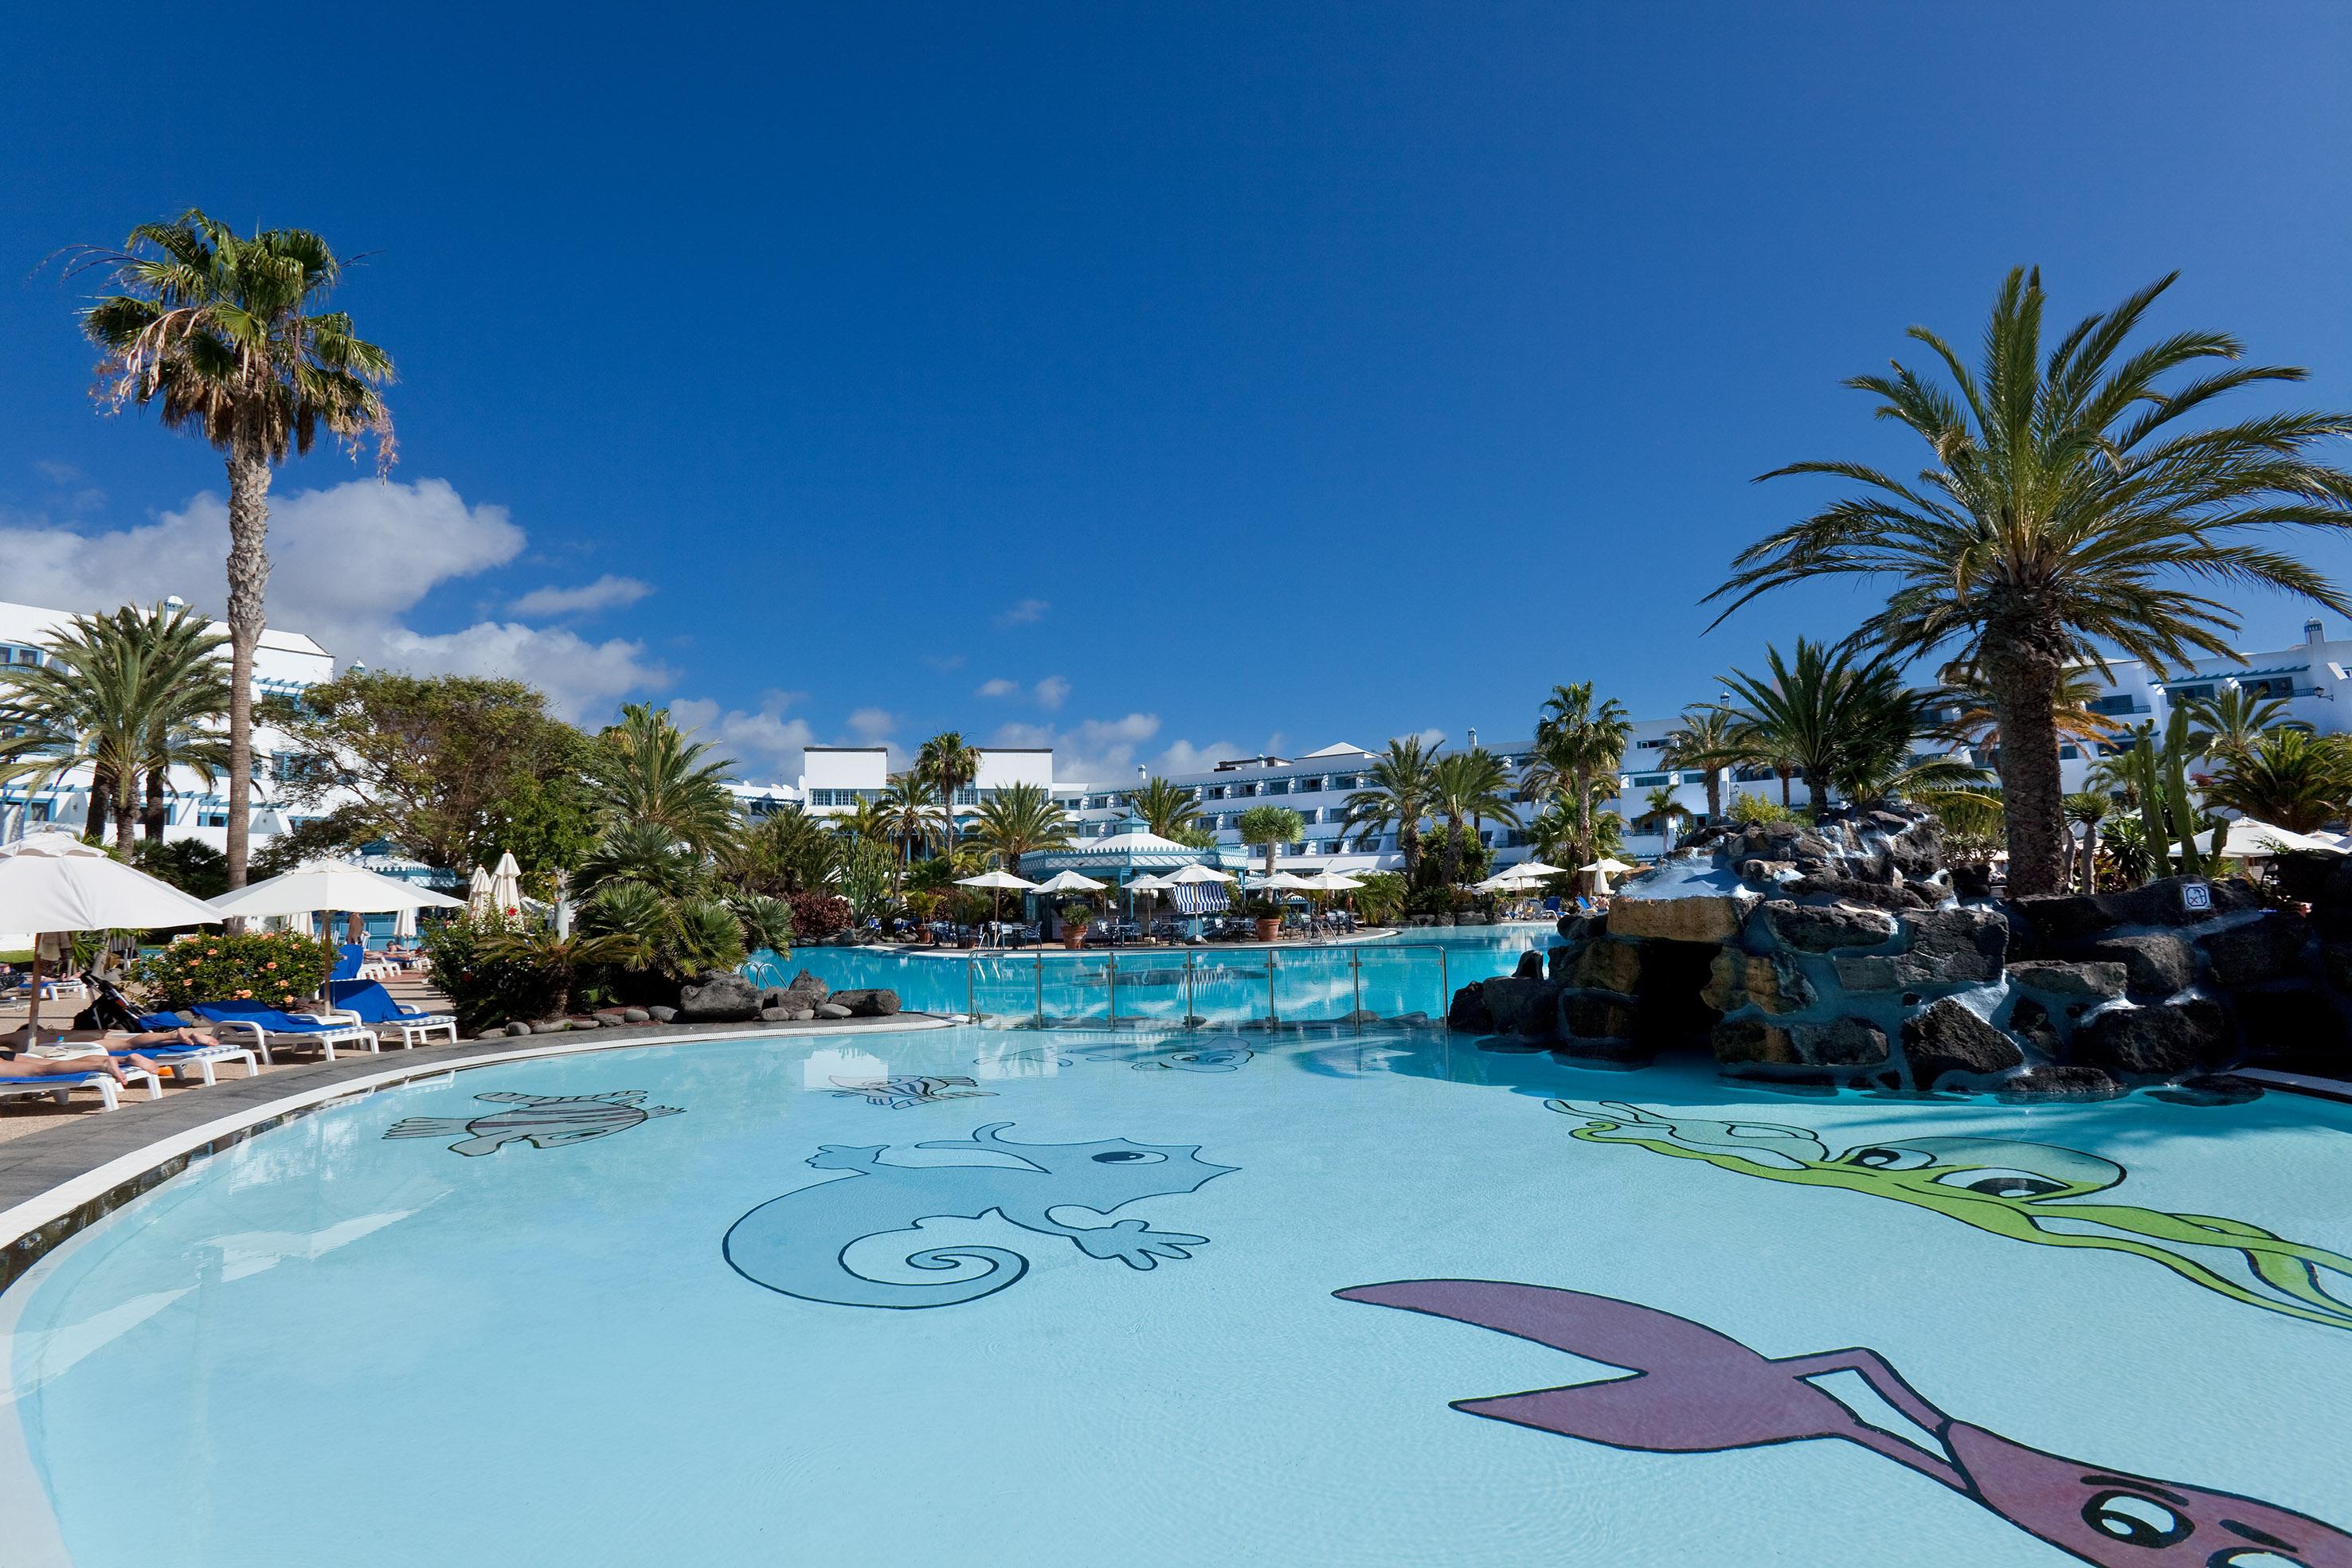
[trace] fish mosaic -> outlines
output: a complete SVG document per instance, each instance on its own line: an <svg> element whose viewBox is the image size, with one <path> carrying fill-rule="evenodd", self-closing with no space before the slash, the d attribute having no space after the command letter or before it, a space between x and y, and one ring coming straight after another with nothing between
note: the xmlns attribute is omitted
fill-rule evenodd
<svg viewBox="0 0 2352 1568"><path fill-rule="evenodd" d="M994 1097L993 1092L979 1090L973 1078L961 1076L898 1076L863 1080L831 1077L835 1097L859 1099L871 1105L897 1110L962 1098Z"/></svg>
<svg viewBox="0 0 2352 1568"><path fill-rule="evenodd" d="M1937 1409L1876 1351L1857 1347L1773 1359L1712 1328L1647 1305L1559 1288L1484 1280L1426 1279L1357 1286L1334 1292L1340 1300L1391 1307L1492 1330L1629 1372L1629 1376L1452 1402L1454 1410L1629 1451L1660 1454L1706 1454L1811 1439L1841 1439L1936 1481L1960 1499L2085 1563L2120 1568L2352 1568L2352 1533L2293 1510L2235 1493L2144 1477L2032 1448ZM1868 1423L1811 1379L1850 1372L1930 1441L1915 1441ZM1842 1490L1822 1507L1853 1506L1855 1497ZM1916 1526L1932 1541L1932 1524L1921 1518Z"/></svg>
<svg viewBox="0 0 2352 1568"><path fill-rule="evenodd" d="M999 1218L1026 1231L1069 1241L1087 1256L1147 1271L1209 1243L1202 1236L1156 1229L1133 1217L1100 1226L1074 1226L1053 1217L1057 1210L1087 1210L1103 1218L1140 1199L1184 1195L1236 1168L1201 1160L1199 1145L1137 1144L1122 1138L1062 1145L1015 1143L1000 1135L1011 1122L980 1126L970 1139L922 1142L910 1146L919 1151L972 1151L986 1162L901 1164L884 1159L890 1146L822 1145L805 1163L815 1170L845 1174L770 1199L738 1218L722 1241L722 1255L737 1273L767 1289L813 1303L891 1309L924 1309L970 1302L1011 1286L1028 1270L1027 1256L1006 1248L961 1244L908 1251L903 1261L915 1270L954 1274L947 1280L906 1281L876 1279L854 1270L846 1259L851 1247L877 1235L905 1233L912 1240L927 1219Z"/></svg>
<svg viewBox="0 0 2352 1568"><path fill-rule="evenodd" d="M1588 1103L1555 1099L1546 1108L1584 1120L1571 1135L1591 1143L1625 1144L1765 1180L1843 1189L1922 1207L2003 1238L2041 1245L2127 1253L2149 1260L2200 1287L2242 1304L2336 1329L2352 1329L2352 1300L2339 1281L2352 1281L2352 1257L2285 1239L2251 1223L2214 1216L2173 1213L2121 1204L2081 1201L2124 1182L2126 1167L2105 1157L2057 1145L1976 1137L1924 1137L1861 1145L1833 1155L1814 1133L1801 1126L1669 1115L1619 1103ZM2189 1249L2236 1255L2246 1270L2242 1279L2225 1272Z"/></svg>
<svg viewBox="0 0 2352 1568"><path fill-rule="evenodd" d="M396 1124L383 1134L387 1140L464 1136L448 1146L454 1152L469 1157L488 1155L510 1143L525 1141L541 1149L568 1146L623 1132L653 1118L682 1113L680 1108L640 1105L647 1092L636 1090L583 1096L539 1096L511 1092L485 1092L473 1098L506 1108L474 1117L409 1117Z"/></svg>
<svg viewBox="0 0 2352 1568"><path fill-rule="evenodd" d="M1120 1041L1078 1046L1046 1047L1007 1056L1006 1061L1029 1061L1067 1068L1087 1062L1129 1063L1137 1071L1167 1071L1202 1073L1225 1073L1236 1071L1254 1059L1255 1052L1234 1036L1219 1036L1180 1047L1154 1046Z"/></svg>

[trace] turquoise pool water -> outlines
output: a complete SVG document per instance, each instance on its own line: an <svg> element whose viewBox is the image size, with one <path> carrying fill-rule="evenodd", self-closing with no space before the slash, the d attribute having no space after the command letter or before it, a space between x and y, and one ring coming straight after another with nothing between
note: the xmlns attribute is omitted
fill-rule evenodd
<svg viewBox="0 0 2352 1568"><path fill-rule="evenodd" d="M0 1478L10 1567L499 1564L2344 1564L2352 1519L2352 1109L2285 1094L2211 1105L2140 1096L2082 1107L1770 1095L1674 1070L1588 1072L1427 1030L1023 1030L961 1028L618 1050L471 1071L330 1107L212 1157L66 1244L6 1294Z"/></svg>
<svg viewBox="0 0 2352 1568"><path fill-rule="evenodd" d="M763 983L782 985L803 968L835 988L895 988L907 1009L1005 1023L1106 1024L1117 1020L1181 1024L1189 1017L1212 1024L1340 1022L1361 1011L1382 1020L1443 1019L1454 988L1510 971L1524 952L1547 950L1558 938L1549 924L1515 925L1424 929L1360 941L1272 947L1226 944L1071 951L1058 947L974 952L841 947L803 947L782 960L763 950L746 968Z"/></svg>

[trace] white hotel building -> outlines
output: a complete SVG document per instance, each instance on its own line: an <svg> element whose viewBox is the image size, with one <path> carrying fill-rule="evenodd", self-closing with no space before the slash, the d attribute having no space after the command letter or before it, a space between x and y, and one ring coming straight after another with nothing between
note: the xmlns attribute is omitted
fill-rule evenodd
<svg viewBox="0 0 2352 1568"><path fill-rule="evenodd" d="M1209 770L1170 775L1171 782L1194 792L1203 828L1216 832L1221 847L1239 848L1238 816L1255 804L1280 804L1298 811L1305 823L1300 843L1278 849L1278 858L1302 873L1334 865L1342 870L1391 869L1401 863L1393 834L1344 833L1345 802L1376 757L1361 747L1340 742L1297 758L1257 756L1223 760ZM2137 661L2117 660L2101 678L2105 692L2092 706L2126 728L2153 719L2160 731L2177 702L2212 695L2226 684L2285 701L2283 722L2325 734L2352 728L2352 641L2330 640L2316 620L2306 623L2305 642L2291 648L2203 660L2159 679ZM1129 795L1144 779L1076 782L1055 779L1050 750L982 748L979 780L959 793L958 812L968 816L995 789L1016 782L1042 786L1081 823L1084 838L1124 819ZM737 786L738 795L754 813L793 800L820 817L845 810L887 787L889 759L884 747L810 747L798 786ZM1684 830L1706 821L1705 774L1666 766L1662 754L1678 716L1635 721L1612 810L1637 822L1654 789L1671 788L1686 814ZM1744 768L1724 772L1720 789L1726 808L1741 794L1780 795L1781 783L1769 769ZM1524 831L1498 821L1481 828L1498 866L1530 858ZM2062 777L2068 790L2079 789L2097 755L2121 748L2108 742L2083 747L2069 742L2061 750ZM1638 857L1655 856L1667 847L1662 833L1629 831L1626 848ZM1488 745L1515 766L1526 760L1531 741ZM1801 779L1789 786L1800 807L1808 797ZM1942 755L1951 748L1930 742L1920 755ZM1536 803L1521 800L1521 816L1531 819Z"/></svg>

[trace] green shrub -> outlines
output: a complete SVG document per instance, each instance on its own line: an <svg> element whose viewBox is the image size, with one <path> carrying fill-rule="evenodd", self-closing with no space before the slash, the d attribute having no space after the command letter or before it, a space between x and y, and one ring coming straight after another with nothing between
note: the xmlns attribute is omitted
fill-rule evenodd
<svg viewBox="0 0 2352 1568"><path fill-rule="evenodd" d="M1805 820L1802 814L1791 807L1783 805L1763 794L1748 793L1738 795L1726 814L1730 821L1747 826Z"/></svg>
<svg viewBox="0 0 2352 1568"><path fill-rule="evenodd" d="M337 959L339 950L332 943L296 933L205 935L181 940L142 960L132 971L131 979L152 1008L176 1009L197 1002L255 1001L284 1009L320 993Z"/></svg>
<svg viewBox="0 0 2352 1568"><path fill-rule="evenodd" d="M513 1021L543 1019L562 1010L574 977L570 965L551 962L509 942L522 931L522 922L468 915L434 924L424 931L420 939L432 962L435 981L455 1006L461 1031L471 1033Z"/></svg>

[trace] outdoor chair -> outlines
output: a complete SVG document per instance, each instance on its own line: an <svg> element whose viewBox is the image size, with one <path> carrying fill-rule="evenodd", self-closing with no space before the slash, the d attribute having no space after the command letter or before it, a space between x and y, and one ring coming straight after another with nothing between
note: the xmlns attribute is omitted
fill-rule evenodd
<svg viewBox="0 0 2352 1568"><path fill-rule="evenodd" d="M456 1017L421 1012L398 1003L382 985L371 979L343 982L331 982L328 990L332 1005L318 1015L331 1021L355 1023L375 1030L397 1030L406 1049L428 1042L434 1034L446 1032L453 1045L458 1039Z"/></svg>
<svg viewBox="0 0 2352 1568"><path fill-rule="evenodd" d="M116 1110L119 1101L117 1086L110 1074L92 1072L30 1077L0 1077L0 1097L53 1097L60 1106L67 1103L70 1089L86 1086L97 1088L103 1110ZM161 1099L163 1091L155 1074L145 1070L124 1068L127 1079L146 1081L149 1099Z"/></svg>
<svg viewBox="0 0 2352 1568"><path fill-rule="evenodd" d="M196 1068L203 1083L208 1086L216 1082L215 1063L226 1061L243 1061L247 1077L257 1075L258 1064L255 1051L246 1047L226 1043L210 1047L182 1043L164 1045L109 1049L107 1054L121 1061L139 1054L173 1071L175 1078L182 1077L184 1067ZM184 1020L171 1012L142 1016L138 1020L141 1030L174 1030L185 1027Z"/></svg>
<svg viewBox="0 0 2352 1568"><path fill-rule="evenodd" d="M257 1004L233 1001L194 1004L188 1010L223 1030L240 1030L249 1034L265 1064L272 1063L272 1040L281 1045L315 1044L323 1050L327 1061L333 1061L337 1044L357 1046L373 1054L382 1049L376 1035L366 1028L306 1015L292 1015Z"/></svg>

